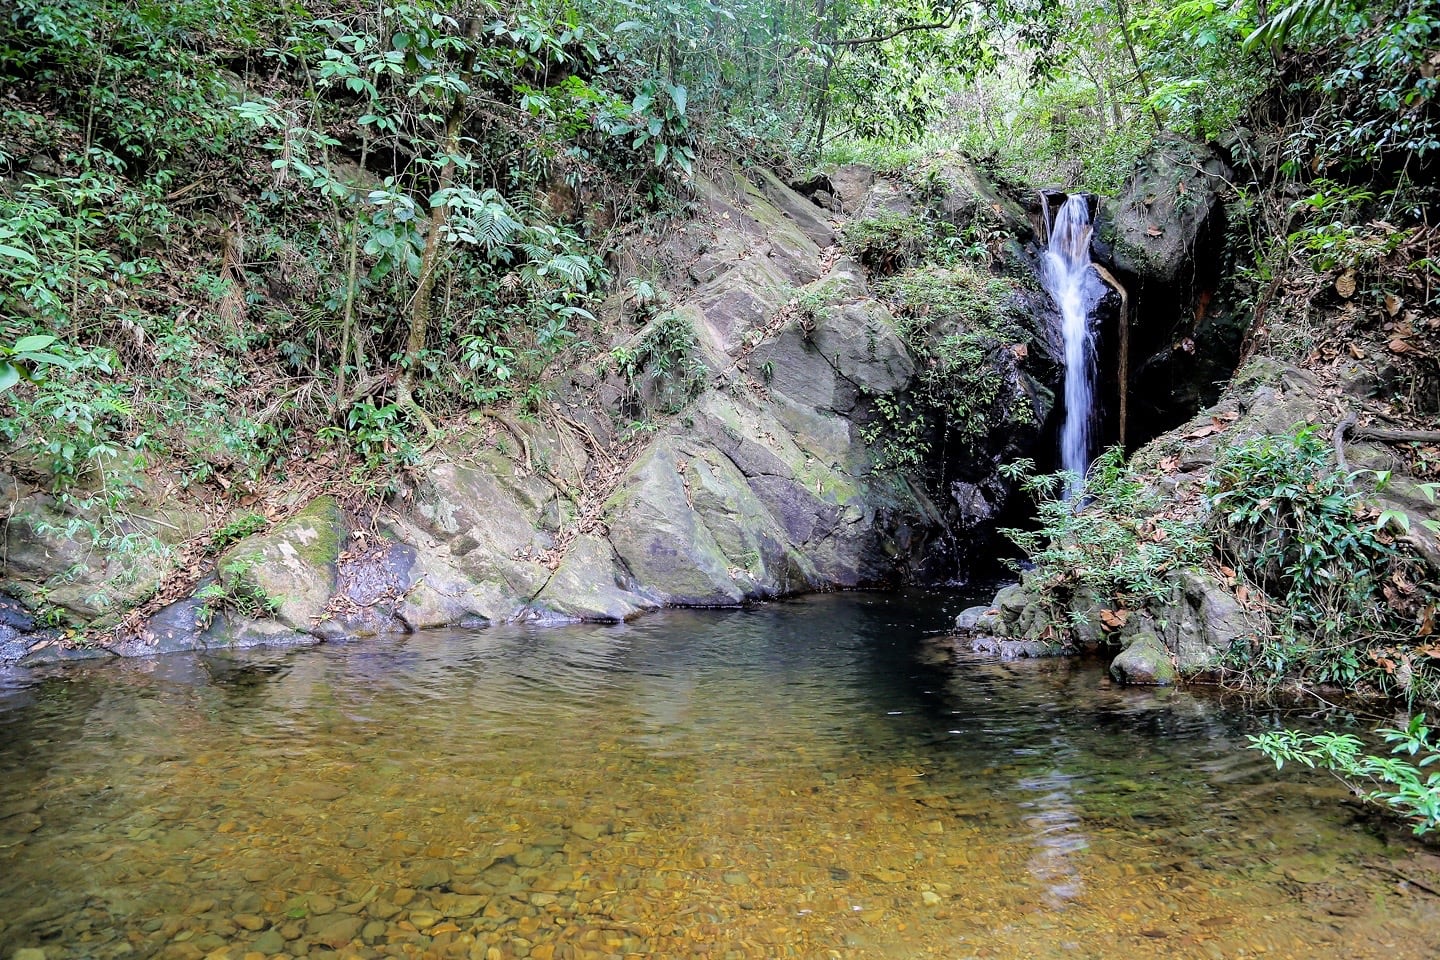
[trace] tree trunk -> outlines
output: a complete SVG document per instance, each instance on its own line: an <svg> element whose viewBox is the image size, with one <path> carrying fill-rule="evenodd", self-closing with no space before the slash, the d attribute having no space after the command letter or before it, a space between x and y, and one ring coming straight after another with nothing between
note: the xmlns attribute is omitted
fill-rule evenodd
<svg viewBox="0 0 1440 960"><path fill-rule="evenodd" d="M431 298L442 258L441 235L448 219L448 206L443 202L431 208L419 277L411 304L410 322L400 378L397 383L397 403L416 416L429 431L434 432L434 425L414 401L413 392L416 371L425 346L431 314ZM472 84L481 22L479 16L472 16L467 23L466 34L467 44L459 76L466 89L456 92L445 124L439 181L435 193L442 193L453 185L455 166L451 157L458 149L460 131L463 123L468 90Z"/></svg>

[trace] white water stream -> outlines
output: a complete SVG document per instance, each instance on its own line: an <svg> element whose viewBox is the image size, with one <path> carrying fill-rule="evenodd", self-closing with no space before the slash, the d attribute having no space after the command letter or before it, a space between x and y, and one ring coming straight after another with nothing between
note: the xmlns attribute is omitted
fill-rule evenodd
<svg viewBox="0 0 1440 960"><path fill-rule="evenodd" d="M1061 466L1065 471L1083 477L1090 461L1090 425L1093 414L1096 367L1094 330L1091 325L1091 311L1105 289L1091 266L1090 243L1092 228L1087 200L1081 195L1070 195L1055 217L1044 256L1043 284L1060 309L1065 356L1064 406L1065 414L1060 440ZM1073 495L1079 487L1077 483L1070 485L1066 496Z"/></svg>

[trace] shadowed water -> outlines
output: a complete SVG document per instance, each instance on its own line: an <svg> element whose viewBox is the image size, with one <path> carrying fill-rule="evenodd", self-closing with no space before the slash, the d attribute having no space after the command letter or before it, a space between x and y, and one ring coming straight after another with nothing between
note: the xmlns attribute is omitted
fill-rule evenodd
<svg viewBox="0 0 1440 960"><path fill-rule="evenodd" d="M965 604L958 598L860 595L818 597L742 611L662 613L628 625L450 631L306 650L175 657L68 671L48 679L11 674L0 694L0 957L36 946L56 958L309 956L506 958L697 957L1435 957L1440 948L1437 902L1384 871L1389 858L1414 856L1353 824L1336 788L1283 775L1240 745L1263 722L1198 695L1117 689L1096 666L1070 661L1004 663L950 655L933 636Z"/></svg>

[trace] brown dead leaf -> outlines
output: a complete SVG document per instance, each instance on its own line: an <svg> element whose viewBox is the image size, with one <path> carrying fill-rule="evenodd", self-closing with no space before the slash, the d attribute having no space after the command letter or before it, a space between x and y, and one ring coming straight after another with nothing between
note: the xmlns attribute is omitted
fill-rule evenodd
<svg viewBox="0 0 1440 960"><path fill-rule="evenodd" d="M1356 290L1356 282L1354 269L1350 269L1345 271L1341 276L1337 278L1334 285L1337 292L1340 296L1347 299L1353 296Z"/></svg>
<svg viewBox="0 0 1440 960"><path fill-rule="evenodd" d="M1406 339L1396 338L1388 342L1387 347L1392 353L1399 354L1404 354L1412 351L1413 349Z"/></svg>
<svg viewBox="0 0 1440 960"><path fill-rule="evenodd" d="M1362 349L1355 344L1353 343L1348 345L1348 350L1354 359L1364 359L1365 353Z"/></svg>
<svg viewBox="0 0 1440 960"><path fill-rule="evenodd" d="M1173 455L1160 460L1159 467L1161 471L1167 473L1173 473L1178 469L1180 461L1179 457Z"/></svg>
<svg viewBox="0 0 1440 960"><path fill-rule="evenodd" d="M1130 614L1129 610L1111 610L1102 608L1099 612L1099 617L1104 628L1108 631L1121 630L1127 622Z"/></svg>
<svg viewBox="0 0 1440 960"><path fill-rule="evenodd" d="M1386 293L1384 299L1385 308L1389 316L1395 317L1403 304L1403 300L1397 296L1391 293Z"/></svg>
<svg viewBox="0 0 1440 960"><path fill-rule="evenodd" d="M1220 432L1221 427L1213 422L1205 425L1185 435L1187 439L1202 439Z"/></svg>

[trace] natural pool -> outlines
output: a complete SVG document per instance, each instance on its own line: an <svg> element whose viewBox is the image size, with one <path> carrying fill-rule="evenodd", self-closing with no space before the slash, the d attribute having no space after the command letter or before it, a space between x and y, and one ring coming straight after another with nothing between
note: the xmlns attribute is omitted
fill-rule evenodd
<svg viewBox="0 0 1440 960"><path fill-rule="evenodd" d="M43 678L9 675L0 689L0 959L148 957L373 956L490 958L713 957L932 958L1333 957L1431 958L1440 955L1440 900L1401 880L1440 860L1357 825L1327 781L1283 776L1241 743L1273 717L1247 714L1208 696L1112 687L1097 664L1066 661L1005 663L944 655L933 637L965 602L952 597L855 594L809 598L740 611L668 612L625 625L451 631L301 650L172 657L70 670Z"/></svg>

